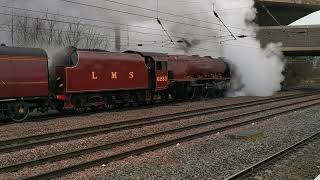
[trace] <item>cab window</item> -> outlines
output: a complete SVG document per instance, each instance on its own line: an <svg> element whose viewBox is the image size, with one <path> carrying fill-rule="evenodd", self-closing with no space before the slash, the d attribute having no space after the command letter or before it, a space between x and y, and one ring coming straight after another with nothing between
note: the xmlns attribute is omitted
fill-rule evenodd
<svg viewBox="0 0 320 180"><path fill-rule="evenodd" d="M155 69L159 70L157 71L162 70L162 62L158 61L157 63L156 61L156 66L157 68Z"/></svg>
<svg viewBox="0 0 320 180"><path fill-rule="evenodd" d="M167 62L165 61L160 61L156 62L156 67L158 68L155 68L159 71L168 69L167 68Z"/></svg>
<svg viewBox="0 0 320 180"><path fill-rule="evenodd" d="M163 61L162 64L162 68L163 70L167 70L167 62Z"/></svg>

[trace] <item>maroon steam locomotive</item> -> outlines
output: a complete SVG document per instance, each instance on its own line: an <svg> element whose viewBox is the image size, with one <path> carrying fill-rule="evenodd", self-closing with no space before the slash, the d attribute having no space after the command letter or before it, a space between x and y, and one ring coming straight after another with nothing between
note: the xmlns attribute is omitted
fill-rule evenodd
<svg viewBox="0 0 320 180"><path fill-rule="evenodd" d="M36 109L40 112L46 112L50 109L56 109L61 111L68 110L72 110L80 113L90 109L108 108L130 104L140 104L149 103L155 101L164 101L182 99L189 99L204 98L222 96L229 86L230 78L230 70L228 64L221 59L214 59L210 57L189 56L181 55L172 55L157 53L127 51L122 53L99 50L88 50L78 49L71 47L67 48L53 59L50 68L48 65L48 57L45 51L41 49L30 48L0 47L0 118L8 117L15 121L19 122L25 120L29 113Z"/></svg>

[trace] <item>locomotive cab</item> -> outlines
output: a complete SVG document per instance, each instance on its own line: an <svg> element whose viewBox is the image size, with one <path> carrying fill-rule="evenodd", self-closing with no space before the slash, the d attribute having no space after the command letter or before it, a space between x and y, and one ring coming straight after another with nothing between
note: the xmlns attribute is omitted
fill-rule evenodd
<svg viewBox="0 0 320 180"><path fill-rule="evenodd" d="M155 62L156 68L156 90L162 90L167 88L168 84L168 61L166 60L159 60Z"/></svg>
<svg viewBox="0 0 320 180"><path fill-rule="evenodd" d="M146 58L145 56L146 66L147 64L150 79L149 80L149 87L151 94L151 99L168 99L168 93L166 92L168 88L170 83L168 77L168 61L166 57L148 56Z"/></svg>
<svg viewBox="0 0 320 180"><path fill-rule="evenodd" d="M168 56L167 54L148 52L143 52L129 51L125 51L125 53L131 53L138 54L143 57L144 57L146 66L148 67L148 71L150 79L149 80L149 88L152 94L156 93L158 91L162 91L167 89L169 85L168 70Z"/></svg>

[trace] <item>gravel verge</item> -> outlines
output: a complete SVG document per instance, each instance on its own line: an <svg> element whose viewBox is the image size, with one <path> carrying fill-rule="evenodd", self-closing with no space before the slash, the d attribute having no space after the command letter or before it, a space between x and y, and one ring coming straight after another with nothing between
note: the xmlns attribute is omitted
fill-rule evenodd
<svg viewBox="0 0 320 180"><path fill-rule="evenodd" d="M280 179L301 180L308 180L315 179L320 173L320 152L319 154L320 146L320 138L316 139L318 140L313 141L286 156L265 167L254 174L250 176L255 179Z"/></svg>
<svg viewBox="0 0 320 180"><path fill-rule="evenodd" d="M217 113L212 115L200 116L195 118L187 119L180 121L166 123L139 128L131 130L120 131L103 135L100 135L67 142L58 143L42 146L35 148L10 153L0 154L0 166L5 166L23 161L28 161L52 155L59 154L63 152L68 152L72 150L77 150L81 149L118 141L130 138L138 137L142 135L151 134L159 132L166 130L174 129L178 127L184 127L192 124L196 124L211 121L217 120L223 117L230 117L241 113L254 111L258 109L261 109L273 107L289 103L295 102L298 100L290 100L288 101L280 102L248 108L225 112ZM251 119L262 115L260 112L260 114L248 116L239 120L234 120L230 122L216 124L202 128L198 128L200 132L200 130L207 130L213 128L219 127L239 121ZM275 110L262 114L265 115L280 111L279 110ZM311 99L319 96L312 96L307 99ZM282 108L283 110L289 108ZM305 98L301 98L300 100Z"/></svg>
<svg viewBox="0 0 320 180"><path fill-rule="evenodd" d="M92 168L66 176L60 179L223 179L287 147L316 132L320 130L320 117L319 106L310 109L295 112L288 115L282 115L263 122L203 138L189 142L180 144L157 151L145 154L141 156L128 158L128 159L108 164L104 166ZM253 129L263 132L263 138L255 141L236 140L229 137L236 132ZM319 160L320 155L316 156Z"/></svg>

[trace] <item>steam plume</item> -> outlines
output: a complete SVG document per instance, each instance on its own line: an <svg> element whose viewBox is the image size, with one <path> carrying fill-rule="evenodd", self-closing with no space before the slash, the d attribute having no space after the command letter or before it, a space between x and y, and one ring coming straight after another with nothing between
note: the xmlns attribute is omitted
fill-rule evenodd
<svg viewBox="0 0 320 180"><path fill-rule="evenodd" d="M282 60L281 61L282 55L280 48L281 44L270 44L263 48L261 46L259 41L255 38L256 34L256 26L251 22L255 19L256 11L253 7L254 2L250 0L244 1L222 0L217 2L215 7L221 9L230 9L240 7L248 7L238 10L236 15L228 13L221 13L227 24L235 27L242 28L241 33L246 35L244 39L238 38L237 42L231 43L230 42L222 43L222 49L223 55L235 66L234 74L237 78L233 80L237 82L229 94L234 96L239 95L268 96L281 89L280 83L284 80L282 73L284 66ZM241 84L240 88L235 86ZM238 36L242 38L242 35Z"/></svg>

